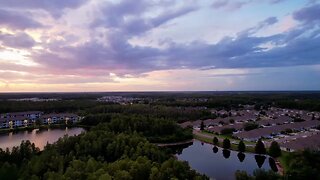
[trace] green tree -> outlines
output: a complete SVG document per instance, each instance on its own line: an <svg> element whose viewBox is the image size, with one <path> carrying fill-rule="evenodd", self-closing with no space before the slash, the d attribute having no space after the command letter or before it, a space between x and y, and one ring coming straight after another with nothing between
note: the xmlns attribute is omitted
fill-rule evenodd
<svg viewBox="0 0 320 180"><path fill-rule="evenodd" d="M264 144L261 139L259 139L256 144L255 149L255 153L260 154L266 154L266 149L264 145Z"/></svg>
<svg viewBox="0 0 320 180"><path fill-rule="evenodd" d="M280 180L281 178L281 176L273 171L271 170L267 171L263 169L256 169L255 171L254 169L253 176L254 176L256 180Z"/></svg>
<svg viewBox="0 0 320 180"><path fill-rule="evenodd" d="M213 143L214 145L218 145L219 143L219 141L217 137L214 137L213 139Z"/></svg>
<svg viewBox="0 0 320 180"><path fill-rule="evenodd" d="M232 125L235 121L234 119L230 119L229 121Z"/></svg>
<svg viewBox="0 0 320 180"><path fill-rule="evenodd" d="M235 130L236 132L235 128L225 128L223 129L222 129L220 133L223 135L230 134L232 134Z"/></svg>
<svg viewBox="0 0 320 180"><path fill-rule="evenodd" d="M200 130L204 130L204 128L205 126L203 121L201 121L200 128Z"/></svg>
<svg viewBox="0 0 320 180"><path fill-rule="evenodd" d="M224 138L223 144L223 148L226 149L230 149L231 146L230 141L227 137L225 140Z"/></svg>
<svg viewBox="0 0 320 180"><path fill-rule="evenodd" d="M254 122L249 122L244 124L244 129L245 131L249 131L255 129L257 129L259 126L260 125Z"/></svg>
<svg viewBox="0 0 320 180"><path fill-rule="evenodd" d="M262 169L256 169L255 171L254 169L253 175L248 174L246 171L243 171L237 170L235 174L236 180L280 180L281 178L281 176L280 175L276 173L271 170L267 171Z"/></svg>
<svg viewBox="0 0 320 180"><path fill-rule="evenodd" d="M286 176L290 179L296 180L307 179L320 179L320 168L319 170L320 164L320 151L303 150L305 151L300 151L291 153L284 156L285 161L286 160L288 167L288 171L286 172Z"/></svg>
<svg viewBox="0 0 320 180"><path fill-rule="evenodd" d="M253 180L255 179L251 176L245 171L243 171L237 170L235 173L236 180Z"/></svg>
<svg viewBox="0 0 320 180"><path fill-rule="evenodd" d="M273 141L270 146L269 151L269 155L275 158L281 156L281 150L279 144L275 141Z"/></svg>
<svg viewBox="0 0 320 180"><path fill-rule="evenodd" d="M246 148L246 147L243 141L241 140L238 145L238 151L241 152L245 152Z"/></svg>
<svg viewBox="0 0 320 180"><path fill-rule="evenodd" d="M38 117L35 121L35 125L39 125L37 126L42 125L42 120L39 118Z"/></svg>

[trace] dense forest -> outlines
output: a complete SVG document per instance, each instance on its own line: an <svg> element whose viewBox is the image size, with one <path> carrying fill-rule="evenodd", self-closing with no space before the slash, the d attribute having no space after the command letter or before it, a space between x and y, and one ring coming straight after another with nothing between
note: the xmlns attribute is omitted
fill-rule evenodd
<svg viewBox="0 0 320 180"><path fill-rule="evenodd" d="M0 177L4 179L98 179L173 179L208 179L201 175L190 169L187 163L178 161L169 154L154 145L149 143L146 138L135 132L129 133L127 131L123 132L118 131L118 133L110 132L110 124L106 123L94 127L86 133L73 137L64 137L52 145L47 145L42 152L29 142L23 142L20 146L15 148L11 151L7 150L6 151L0 150Z"/></svg>
<svg viewBox="0 0 320 180"><path fill-rule="evenodd" d="M320 111L320 92L307 91L303 92L135 92L127 93L123 92L105 93L31 93L24 94L22 93L0 93L0 113L18 111L37 110L47 112L62 112L67 111L88 113L107 112L106 109L112 109L108 112L121 112L125 111L129 114L131 110L137 112L140 107L136 106L127 110L128 106L124 108L119 106L110 107L106 105L117 105L109 102L97 102L96 99L105 96L116 96L142 98L141 105L148 105L150 106L139 106L145 110L144 113L150 113L155 112L154 107L159 107L164 113L172 113L172 109L174 109L175 117L181 111L191 111L189 107L201 107L223 109L231 109L242 108L238 105L250 104L260 106L274 106L286 108L301 109L313 111ZM31 97L44 98L56 98L60 101L47 102L11 101L11 99L28 98L33 98ZM209 114L203 109L200 115L192 111L190 119L202 117ZM84 110L88 108L92 109L88 112ZM184 117L189 117L190 113L189 114ZM180 120L184 118L180 116Z"/></svg>
<svg viewBox="0 0 320 180"><path fill-rule="evenodd" d="M119 93L123 96L131 96L146 99L142 103L122 105L110 102L99 102L95 100L105 93L71 94L27 94L31 97L52 98L59 98L59 101L40 102L16 101L8 100L12 98L25 98L20 94L1 94L0 113L20 111L42 111L46 113L55 112L73 112L84 117L79 125L89 128L86 133L73 137L66 137L62 138L52 145L48 144L42 152L28 141L22 142L20 146L12 149L0 150L0 179L208 179L191 169L187 163L176 160L172 155L170 150L161 149L151 143L164 143L182 141L194 138L191 129L183 129L177 124L185 121L212 118L217 118L210 112L210 108L223 109L232 109L241 108L241 105L250 104L260 107L275 106L287 108L304 109L314 111L320 111L320 93L267 93L263 92L257 93L204 93ZM292 179L302 179L319 178L320 172L319 168L320 156L319 152L306 151L287 154L285 158L289 171L282 177L271 172L257 171L252 175L240 171L236 173L236 179L279 179L283 178Z"/></svg>

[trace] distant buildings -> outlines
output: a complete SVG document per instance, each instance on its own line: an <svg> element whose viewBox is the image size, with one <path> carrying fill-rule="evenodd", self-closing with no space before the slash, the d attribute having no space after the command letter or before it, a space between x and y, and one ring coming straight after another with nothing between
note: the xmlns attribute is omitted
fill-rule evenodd
<svg viewBox="0 0 320 180"><path fill-rule="evenodd" d="M27 98L13 99L9 99L9 101L23 101L38 102L45 102L54 101L58 101L61 99L51 98L40 98L34 97L32 98Z"/></svg>
<svg viewBox="0 0 320 180"><path fill-rule="evenodd" d="M232 135L233 137L247 141L256 141L262 138L268 145L273 141L277 141L282 149L286 151L295 151L307 148L320 150L320 112L311 112L303 110L289 109L272 107L262 110L256 110L251 106L243 105L243 108L239 109L227 110L224 109L220 110L211 109L211 113L216 114L218 118L192 121L187 121L179 125L184 128L188 127L192 127L196 130L198 130L202 121L205 126L205 130L215 134L221 134L227 130L233 130ZM249 122L258 124L258 128L246 131L245 132L244 125Z"/></svg>
<svg viewBox="0 0 320 180"><path fill-rule="evenodd" d="M80 119L79 115L68 113L63 113L59 114L55 113L49 114L44 114L43 112L37 111L29 111L25 112L14 112L10 113L0 114L0 128L7 128L26 127L31 126L35 124L37 120L41 122L43 124L60 124L65 123L65 124L78 122Z"/></svg>
<svg viewBox="0 0 320 180"><path fill-rule="evenodd" d="M125 105L125 104L142 103L144 102L144 99L142 98L127 97L121 96L103 96L105 97L98 98L97 101L102 102L108 102L121 104Z"/></svg>
<svg viewBox="0 0 320 180"><path fill-rule="evenodd" d="M303 122L299 122L286 124L273 126L269 127L256 129L249 131L244 131L236 134L235 136L241 139L243 139L249 141L255 141L261 138L273 138L273 136L280 135L282 131L284 131L288 129L298 131L308 130L312 128L314 128L320 125L320 121L305 121Z"/></svg>
<svg viewBox="0 0 320 180"><path fill-rule="evenodd" d="M45 124L62 124L75 123L79 121L80 119L80 117L78 115L70 113L61 113L59 114L53 113L51 114L46 114L42 116L41 117L42 123Z"/></svg>

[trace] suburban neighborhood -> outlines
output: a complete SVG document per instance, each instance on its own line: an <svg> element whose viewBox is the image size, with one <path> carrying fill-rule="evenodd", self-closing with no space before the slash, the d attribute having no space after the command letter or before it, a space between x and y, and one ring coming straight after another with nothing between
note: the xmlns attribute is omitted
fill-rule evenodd
<svg viewBox="0 0 320 180"><path fill-rule="evenodd" d="M266 146L270 146L271 142L274 141L278 142L282 150L290 152L300 150L307 149L320 150L320 112L311 112L302 110L286 109L271 107L264 109L255 110L254 106L247 105L240 109L227 111L225 110L218 110L212 109L211 111L217 118L213 119L209 119L192 121L188 121L180 124L181 127L192 127L195 132L199 132L203 123L204 132L214 135L229 135L234 139L250 142L256 142L261 138Z"/></svg>

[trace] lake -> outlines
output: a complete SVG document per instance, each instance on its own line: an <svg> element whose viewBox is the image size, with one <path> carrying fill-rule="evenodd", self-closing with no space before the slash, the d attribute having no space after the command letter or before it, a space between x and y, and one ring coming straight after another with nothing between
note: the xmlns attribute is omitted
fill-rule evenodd
<svg viewBox="0 0 320 180"><path fill-rule="evenodd" d="M180 160L187 161L192 168L198 172L206 175L211 178L219 180L235 180L235 172L238 170L242 170L246 171L251 175L255 169L260 168L267 170L274 169L274 171L277 171L275 164L273 160L266 156L260 156L250 153L243 153L238 156L238 152L228 150L224 151L220 148L213 149L213 145L205 143L195 140L192 145L184 148L180 153L176 154L176 157Z"/></svg>
<svg viewBox="0 0 320 180"><path fill-rule="evenodd" d="M7 148L11 149L11 148L15 146L19 146L22 140L28 140L32 143L34 143L36 147L39 147L41 151L47 143L47 142L51 144L55 142L61 137L65 135L72 136L80 134L80 133L86 131L82 128L77 127L69 128L65 127L67 128L62 129L58 128L52 129L35 129L31 131L19 131L14 133L12 132L5 134L0 134L0 147L4 150Z"/></svg>

